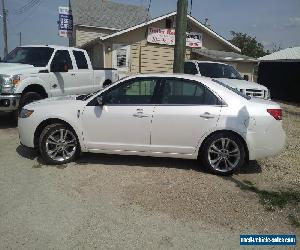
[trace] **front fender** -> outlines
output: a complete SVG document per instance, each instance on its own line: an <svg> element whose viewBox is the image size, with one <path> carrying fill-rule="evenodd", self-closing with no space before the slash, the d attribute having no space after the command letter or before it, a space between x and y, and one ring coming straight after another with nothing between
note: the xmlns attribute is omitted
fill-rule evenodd
<svg viewBox="0 0 300 250"><path fill-rule="evenodd" d="M31 76L24 79L16 86L15 91L14 93L19 94L20 94L28 87L33 85L37 85L41 87L45 90L46 93L50 93L50 89L49 84L48 84L42 79L37 76Z"/></svg>

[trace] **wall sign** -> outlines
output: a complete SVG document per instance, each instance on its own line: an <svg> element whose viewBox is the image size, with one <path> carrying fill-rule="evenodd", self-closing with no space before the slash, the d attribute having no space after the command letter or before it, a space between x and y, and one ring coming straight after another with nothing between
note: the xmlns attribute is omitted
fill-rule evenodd
<svg viewBox="0 0 300 250"><path fill-rule="evenodd" d="M59 36L64 37L72 37L73 33L73 18L71 9L68 7L59 7L59 20L58 22Z"/></svg>
<svg viewBox="0 0 300 250"><path fill-rule="evenodd" d="M175 30L173 29L164 29L152 27L148 27L148 32L147 41L150 43L162 44L167 45L175 45ZM201 33L193 32L187 32L186 46L188 47L197 48L201 48L202 46L202 35Z"/></svg>

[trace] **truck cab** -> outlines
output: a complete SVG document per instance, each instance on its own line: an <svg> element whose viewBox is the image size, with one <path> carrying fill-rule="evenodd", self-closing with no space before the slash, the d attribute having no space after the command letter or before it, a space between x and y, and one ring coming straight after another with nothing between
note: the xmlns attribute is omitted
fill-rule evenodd
<svg viewBox="0 0 300 250"><path fill-rule="evenodd" d="M210 61L197 61L193 60L191 61L186 61L184 65L184 73L189 74L198 75L211 78L221 82L241 92L246 95L253 97L266 99L270 99L270 93L268 89L264 86L254 82L248 81L247 77L243 78L238 71L231 65L223 63Z"/></svg>
<svg viewBox="0 0 300 250"><path fill-rule="evenodd" d="M0 112L16 112L22 107L31 102L49 97L54 97L68 95L87 94L99 89L118 80L118 75L117 71L113 69L93 70L90 59L86 51L78 48L47 45L31 45L27 46L21 46L14 49L0 64Z"/></svg>

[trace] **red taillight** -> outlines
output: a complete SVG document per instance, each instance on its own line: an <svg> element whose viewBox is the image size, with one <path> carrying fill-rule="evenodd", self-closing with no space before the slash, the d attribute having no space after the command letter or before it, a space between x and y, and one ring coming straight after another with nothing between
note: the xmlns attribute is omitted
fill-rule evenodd
<svg viewBox="0 0 300 250"><path fill-rule="evenodd" d="M271 115L277 120L282 120L282 109L267 109L267 112Z"/></svg>

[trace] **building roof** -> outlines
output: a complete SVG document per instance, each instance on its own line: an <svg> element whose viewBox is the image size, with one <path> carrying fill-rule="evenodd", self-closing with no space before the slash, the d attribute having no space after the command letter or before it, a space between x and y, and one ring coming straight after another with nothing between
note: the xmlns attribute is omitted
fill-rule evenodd
<svg viewBox="0 0 300 250"><path fill-rule="evenodd" d="M258 58L258 60L263 61L281 61L290 60L288 61L295 60L300 60L300 45L299 47L295 47L289 48L275 52L271 54Z"/></svg>
<svg viewBox="0 0 300 250"><path fill-rule="evenodd" d="M105 40L118 36L137 29L151 24L169 17L174 16L178 13L175 11L170 13L169 13L159 17L154 18L148 21L142 22L141 23L126 29L121 30L110 35L99 37L87 43L80 47L84 47L97 41L98 40L104 41ZM227 45L237 52L241 51L238 47L234 45L224 38L203 24L193 17L189 15L188 14L188 19L193 22L198 26L205 30L211 35L223 43Z"/></svg>
<svg viewBox="0 0 300 250"><path fill-rule="evenodd" d="M199 48L201 49L193 49L192 52L193 52L211 59L213 60L222 61L236 61L253 62L257 62L257 59L240 54L239 53L222 51L216 50L211 50L203 48Z"/></svg>
<svg viewBox="0 0 300 250"><path fill-rule="evenodd" d="M128 28L134 26L147 20L148 14L147 9L143 7L132 5L118 3L110 1L92 0L85 1L79 0L71 0L71 5L74 21L74 25L81 25L111 29L115 29L120 30Z"/></svg>

